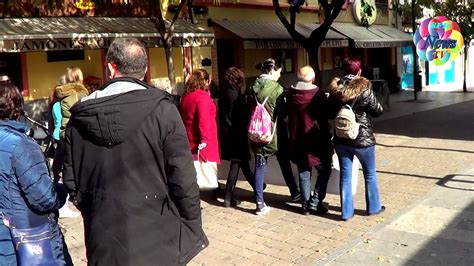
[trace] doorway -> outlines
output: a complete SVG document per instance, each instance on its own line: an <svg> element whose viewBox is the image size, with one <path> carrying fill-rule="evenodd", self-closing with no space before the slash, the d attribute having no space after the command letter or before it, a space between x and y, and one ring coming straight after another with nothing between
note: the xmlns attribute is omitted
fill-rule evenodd
<svg viewBox="0 0 474 266"><path fill-rule="evenodd" d="M12 83L16 85L20 90L21 91L23 90L22 77L22 73L20 53L0 53L0 76L4 75L8 76Z"/></svg>

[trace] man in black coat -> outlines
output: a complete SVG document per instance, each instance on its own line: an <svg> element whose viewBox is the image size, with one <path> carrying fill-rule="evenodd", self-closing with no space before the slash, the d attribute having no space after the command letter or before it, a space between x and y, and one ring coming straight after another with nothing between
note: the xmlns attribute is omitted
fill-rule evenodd
<svg viewBox="0 0 474 266"><path fill-rule="evenodd" d="M72 116L66 131L66 156L63 170L64 182L84 218L86 252L89 265L173 265L186 264L209 243L202 229L199 189L196 180L196 174L185 129L177 109L168 93L151 87L142 81L145 75L148 61L145 48L137 39L115 39L111 44L106 56L106 70L109 81L99 90L84 98L71 109Z"/></svg>

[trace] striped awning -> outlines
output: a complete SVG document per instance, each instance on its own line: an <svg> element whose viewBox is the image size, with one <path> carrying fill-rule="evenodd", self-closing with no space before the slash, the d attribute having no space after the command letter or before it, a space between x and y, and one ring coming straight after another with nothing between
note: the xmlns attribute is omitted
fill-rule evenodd
<svg viewBox="0 0 474 266"><path fill-rule="evenodd" d="M392 27L383 25L372 25L368 28L354 24L350 23L339 23L335 22L330 26L335 30L351 39L354 43L356 48L374 48L395 47L399 47L409 45L413 43L412 37L407 33Z"/></svg>
<svg viewBox="0 0 474 266"><path fill-rule="evenodd" d="M277 49L296 48L300 47L298 43L295 42L281 22L277 20L273 21L246 21L224 20L212 20L214 23L239 37L243 40L244 49ZM321 46L322 47L341 47L348 46L348 38L330 29L327 35ZM311 24L296 24L295 29L306 37L310 35L313 30L320 25L312 22ZM218 33L215 38L219 38Z"/></svg>
<svg viewBox="0 0 474 266"><path fill-rule="evenodd" d="M162 43L160 35L154 25L149 18L127 17L47 17L42 18L10 18L0 19L0 51L7 52L82 49L96 49L107 48L110 43L114 38L121 37L133 37L138 38L148 47L162 47ZM173 46L183 47L192 46L210 46L213 44L214 34L203 28L183 20L178 20L175 24L173 36Z"/></svg>

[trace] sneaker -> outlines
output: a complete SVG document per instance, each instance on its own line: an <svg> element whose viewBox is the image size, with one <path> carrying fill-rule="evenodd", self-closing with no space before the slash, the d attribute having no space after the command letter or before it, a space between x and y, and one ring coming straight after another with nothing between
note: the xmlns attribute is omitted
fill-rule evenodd
<svg viewBox="0 0 474 266"><path fill-rule="evenodd" d="M317 206L317 211L315 211L319 214L324 214L328 213L328 208L325 207L322 203L323 202L319 202Z"/></svg>
<svg viewBox="0 0 474 266"><path fill-rule="evenodd" d="M269 211L270 213L270 207L268 206L264 203L259 203L257 204L256 213L258 215L263 215L268 213Z"/></svg>
<svg viewBox="0 0 474 266"><path fill-rule="evenodd" d="M301 202L301 194L299 193L295 195L291 195L291 201L294 202Z"/></svg>
<svg viewBox="0 0 474 266"><path fill-rule="evenodd" d="M311 207L310 205L310 212L315 215L320 215L328 213L328 208L326 208L320 201L317 205L317 207Z"/></svg>
<svg viewBox="0 0 474 266"><path fill-rule="evenodd" d="M302 207L302 214L305 215L305 216L310 214L310 211L309 204L305 202L303 202Z"/></svg>

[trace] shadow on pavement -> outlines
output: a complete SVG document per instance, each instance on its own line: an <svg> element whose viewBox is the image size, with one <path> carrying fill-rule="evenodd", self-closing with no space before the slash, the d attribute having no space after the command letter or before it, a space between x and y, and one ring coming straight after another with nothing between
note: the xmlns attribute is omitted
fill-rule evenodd
<svg viewBox="0 0 474 266"><path fill-rule="evenodd" d="M440 177L432 176L427 176L408 173L381 171L377 170L377 173L396 175L413 177L420 178L437 180L436 185L452 189L462 190L469 191L474 191L474 189L464 188L460 187L456 187L455 185L448 184L448 182L452 182L453 184L458 183L469 183L474 184L474 175L460 174L453 174L447 175L441 178ZM463 180L462 177L466 177Z"/></svg>
<svg viewBox="0 0 474 266"><path fill-rule="evenodd" d="M375 144L378 146L390 148L401 148L418 149L425 150L444 151L454 152L467 153L474 153L474 151L457 150L453 149L435 148L436 147L431 148L427 147L411 146L401 145L388 145L379 143Z"/></svg>
<svg viewBox="0 0 474 266"><path fill-rule="evenodd" d="M446 176L440 180L436 183L437 185L451 189L461 190L466 191L472 191L474 192L474 175L468 175L464 174L460 175L452 174ZM473 184L473 186L471 186L471 188L460 187L456 187L456 183L460 184L467 183ZM464 177L467 179L462 179Z"/></svg>
<svg viewBox="0 0 474 266"><path fill-rule="evenodd" d="M289 196L265 191L264 193L265 201L271 208L298 214L301 214L301 203L292 202ZM242 204L238 206L232 206L233 209L246 213L255 214L253 192L249 190L237 187L236 186L234 193L235 198L243 203L247 202L251 204L251 207L243 207ZM202 200L211 205L224 208L222 196L217 199L216 200L213 191L201 191L201 200ZM325 205L331 212L321 215L316 215L322 218L337 221L341 220L340 214L341 210L340 206L332 205ZM365 210L355 209L355 215L362 216L366 216L367 214Z"/></svg>
<svg viewBox="0 0 474 266"><path fill-rule="evenodd" d="M376 133L399 135L418 138L429 138L442 139L461 140L474 141L474 123L472 123L472 111L474 108L474 100L464 102L455 104L448 106L403 116L396 118L375 122L374 128Z"/></svg>
<svg viewBox="0 0 474 266"><path fill-rule="evenodd" d="M409 261L413 262L416 264L422 263L424 265L474 265L474 246L473 242L474 230L474 200L462 210L450 223L445 226L445 229L429 239L416 253L409 258Z"/></svg>

